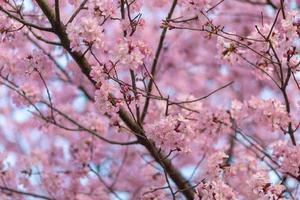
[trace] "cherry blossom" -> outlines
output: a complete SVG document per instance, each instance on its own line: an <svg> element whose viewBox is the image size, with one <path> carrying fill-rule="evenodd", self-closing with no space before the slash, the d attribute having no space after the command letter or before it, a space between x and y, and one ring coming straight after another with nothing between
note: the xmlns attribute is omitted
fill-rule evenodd
<svg viewBox="0 0 300 200"><path fill-rule="evenodd" d="M70 36L71 40L71 48L75 51L83 51L90 46L92 46L97 49L105 47L104 46L103 31L95 18L91 16L87 16L87 17L80 18L80 22L76 22L80 25L70 24L68 27L68 32Z"/></svg>
<svg viewBox="0 0 300 200"><path fill-rule="evenodd" d="M163 199L212 200L276 199L280 200L300 199L300 139L299 132L300 122L299 105L300 27L299 0L237 0L233 1L215 0L60 0L6 0L0 2L0 183L0 199L95 200L126 199L157 200Z"/></svg>

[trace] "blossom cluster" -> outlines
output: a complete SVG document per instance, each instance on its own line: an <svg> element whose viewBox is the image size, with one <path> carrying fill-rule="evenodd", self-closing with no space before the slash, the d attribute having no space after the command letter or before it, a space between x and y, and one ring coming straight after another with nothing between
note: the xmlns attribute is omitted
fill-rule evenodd
<svg viewBox="0 0 300 200"><path fill-rule="evenodd" d="M116 49L115 53L116 53L115 59L118 61L127 68L134 70L136 70L143 65L146 59L152 55L150 48L142 41L138 40L138 41L125 40L121 40L117 46Z"/></svg>
<svg viewBox="0 0 300 200"><path fill-rule="evenodd" d="M275 130L279 130L282 128L286 128L291 121L289 114L287 113L285 105L276 99L263 100L259 98L252 96L251 99L243 103L236 101L232 101L231 112L233 118L239 121L247 121L254 120L254 122L259 123L264 122L270 129Z"/></svg>
<svg viewBox="0 0 300 200"><path fill-rule="evenodd" d="M96 49L99 49L104 47L104 35L103 30L100 25L97 19L92 16L87 16L79 19L79 21L74 22L69 25L67 30L71 41L71 47L74 51L83 52L88 48L92 47Z"/></svg>
<svg viewBox="0 0 300 200"><path fill-rule="evenodd" d="M7 43L12 42L15 38L15 37L18 33L18 29L23 26L22 25L22 24L15 20L8 18L7 17L4 13L0 13L0 42L3 43ZM6 5L2 5L3 7L7 9L8 8Z"/></svg>
<svg viewBox="0 0 300 200"><path fill-rule="evenodd" d="M287 142L281 141L277 141L273 146L273 156L280 161L281 165L280 166L281 170L286 173L289 173L297 177L299 177L300 175L300 167L299 169L300 163L300 148L297 146L289 146Z"/></svg>
<svg viewBox="0 0 300 200"><path fill-rule="evenodd" d="M166 151L174 150L183 151L188 151L188 145L187 147L188 138L191 133L190 127L188 126L187 121L181 116L175 116L169 115L169 116L162 118L162 119L151 124L146 127L146 132L148 137L155 141L156 145Z"/></svg>
<svg viewBox="0 0 300 200"><path fill-rule="evenodd" d="M4 0L0 5L0 199L29 199L35 197L60 200L133 199L149 200L172 199L237 200L242 199L277 200L296 199L300 196L299 186L300 182L299 113L299 73L300 67L299 42L300 28L299 1L291 0L246 0L233 1L211 0L98 0L22 1Z"/></svg>

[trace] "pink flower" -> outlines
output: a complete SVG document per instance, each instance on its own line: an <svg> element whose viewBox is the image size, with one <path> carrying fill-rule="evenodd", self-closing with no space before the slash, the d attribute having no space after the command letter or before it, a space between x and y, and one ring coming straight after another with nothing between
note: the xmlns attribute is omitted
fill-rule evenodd
<svg viewBox="0 0 300 200"><path fill-rule="evenodd" d="M210 199L219 200L237 200L237 198L232 188L224 182L221 180L217 180L215 181L208 181L210 182L203 181L197 188L198 196L203 200L212 200Z"/></svg>
<svg viewBox="0 0 300 200"><path fill-rule="evenodd" d="M218 37L217 47L220 52L221 57L229 63L231 64L239 62L241 59L240 54L241 56L244 52L245 53L236 43L228 39L224 39L223 37ZM234 41L235 40L238 38L232 37Z"/></svg>
<svg viewBox="0 0 300 200"><path fill-rule="evenodd" d="M103 119L101 117L98 113L90 112L92 113L88 113L79 117L79 120L82 121L82 124L84 127L96 132L99 134L105 134L107 131L107 129L104 123L103 124Z"/></svg>
<svg viewBox="0 0 300 200"><path fill-rule="evenodd" d="M92 68L90 74L90 75L93 79L95 81L98 83L100 83L104 81L105 74L103 72L103 67L105 66L92 66Z"/></svg>
<svg viewBox="0 0 300 200"><path fill-rule="evenodd" d="M249 181L247 181L247 184L252 188L252 192L256 195L257 199L262 200L273 199L277 199L284 200L285 198L281 197L284 195L282 195L285 189L285 188L283 185L279 184L271 184L268 176L266 173L261 171L262 172L257 172L257 173L250 177Z"/></svg>
<svg viewBox="0 0 300 200"><path fill-rule="evenodd" d="M100 0L102 1L95 0L91 0L93 1L89 1L88 4L89 9L96 17L103 16L107 17L110 16L114 16L118 10L117 11L118 7L117 2L113 0Z"/></svg>
<svg viewBox="0 0 300 200"><path fill-rule="evenodd" d="M115 107L110 100L111 100L111 98L109 92L112 91L110 87L106 84L102 84L100 89L95 91L95 102L96 108L99 112L103 114L108 113L115 113L119 111L119 105L117 101Z"/></svg>
<svg viewBox="0 0 300 200"><path fill-rule="evenodd" d="M15 20L13 20L9 18L3 13L1 11L0 16L0 42L6 42L12 41L10 40L14 38L14 30L22 26L22 24L21 24Z"/></svg>
<svg viewBox="0 0 300 200"><path fill-rule="evenodd" d="M36 74L34 74L38 72L39 73L43 76L44 79L46 79L53 75L53 62L51 62L47 56L42 51L38 50L33 50L32 53L28 54L24 60L26 67L26 73L29 75L33 75L40 79L39 75Z"/></svg>
<svg viewBox="0 0 300 200"><path fill-rule="evenodd" d="M299 12L295 10L293 11L287 12L287 14L286 18L281 20L281 24L283 32L288 36L286 37L294 37L297 32L297 27L299 24Z"/></svg>
<svg viewBox="0 0 300 200"><path fill-rule="evenodd" d="M150 56L151 52L147 46L142 42L141 41L135 42L124 40L118 44L116 51L117 60L123 65L131 69L135 70L145 62L146 57Z"/></svg>
<svg viewBox="0 0 300 200"><path fill-rule="evenodd" d="M169 116L161 118L159 121L156 121L150 125L149 124L146 128L146 132L147 136L153 140L156 144L159 147L166 151L177 149L180 151L187 151L188 149L186 145L187 145L187 138L190 133L187 128L185 124L185 120L181 120L178 116L173 116L169 115Z"/></svg>
<svg viewBox="0 0 300 200"><path fill-rule="evenodd" d="M222 171L223 171L225 162L226 160L229 156L224 153L225 152L217 151L209 156L206 162L206 167L205 167L207 170L207 174L211 177L215 178L220 176Z"/></svg>
<svg viewBox="0 0 300 200"><path fill-rule="evenodd" d="M300 147L298 146L291 146L286 142L280 141L274 144L273 145L273 155L279 160L281 164L280 168L283 172L287 172L292 174L297 177L300 176L300 167L299 169L300 163Z"/></svg>
<svg viewBox="0 0 300 200"><path fill-rule="evenodd" d="M86 16L82 17L76 22L71 23L67 28L67 31L70 37L71 42L71 46L74 51L79 51L83 52L89 46L91 46L96 49L99 49L104 47L104 36L103 29L101 28L97 19L91 16Z"/></svg>
<svg viewBox="0 0 300 200"><path fill-rule="evenodd" d="M23 96L20 95L15 93L15 94L13 97L13 101L16 105L20 107L24 106L28 106L37 103L40 99L41 101L41 93L39 89L36 85L34 85L31 83L24 83L19 89L19 91Z"/></svg>

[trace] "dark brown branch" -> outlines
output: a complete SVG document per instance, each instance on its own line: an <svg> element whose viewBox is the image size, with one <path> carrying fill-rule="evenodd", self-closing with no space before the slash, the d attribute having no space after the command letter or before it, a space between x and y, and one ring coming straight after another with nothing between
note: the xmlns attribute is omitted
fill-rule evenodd
<svg viewBox="0 0 300 200"><path fill-rule="evenodd" d="M49 32L53 32L53 29L52 28L44 27L39 26L35 24L33 24L22 19L21 19L7 11L1 6L0 7L0 11L1 11L8 15L8 17L13 19L27 26L29 26L36 29Z"/></svg>
<svg viewBox="0 0 300 200"><path fill-rule="evenodd" d="M72 15L68 21L66 25L70 24L68 23L72 23L72 22L78 14L84 7L87 1L88 0L84 0L80 5L76 11L75 9L75 11Z"/></svg>
<svg viewBox="0 0 300 200"><path fill-rule="evenodd" d="M56 200L53 198L49 197L34 193L22 191L6 187L2 186L0 186L0 191L1 189L4 193L13 193L21 195L30 196L36 198L48 200ZM10 194L6 194L8 195Z"/></svg>
<svg viewBox="0 0 300 200"><path fill-rule="evenodd" d="M160 55L166 35L168 28L169 27L164 27L162 31L157 49L155 55L151 68L151 78L149 81L147 88L147 97L150 93L151 94L153 86L153 81L155 78L156 69ZM146 116L148 109L150 101L150 98L146 98L144 107L142 113L141 118L141 122L143 122ZM171 8L166 19L166 21L170 20L172 17L174 11L177 4L177 0L174 0L172 4Z"/></svg>
<svg viewBox="0 0 300 200"><path fill-rule="evenodd" d="M233 81L230 82L221 87L214 90L208 94L202 97L196 99L184 101L178 102L173 102L169 103L169 105L176 104L181 104L192 103L203 100L214 94L219 91L233 84L235 82Z"/></svg>
<svg viewBox="0 0 300 200"><path fill-rule="evenodd" d="M98 179L109 191L109 192L113 194L117 199L122 200L122 198L120 198L118 194L114 191L114 189L105 182L102 178L99 173L88 164L88 167L90 170L92 172L96 175Z"/></svg>
<svg viewBox="0 0 300 200"><path fill-rule="evenodd" d="M167 172L177 186L179 190L181 190L185 197L189 200L193 200L194 195L194 191L190 185L176 168L172 164L170 160L166 159L164 155L160 152L158 150L153 143L153 142L148 140L145 136L144 130L137 124L123 108L120 108L118 113L120 117L131 131L133 131L137 137L140 143L147 149L157 162L161 164ZM91 66L83 55L79 52L74 52L70 47L70 41L65 30L65 28L61 23L58 27L55 21L55 16L53 10L49 6L44 0L36 0L38 4L50 22L57 35L61 40L63 46L69 53L76 62L82 71L89 80L94 84L96 83L91 79L90 75ZM172 7L171 12L169 12L168 18L170 18L174 10L178 0L174 0ZM161 42L161 48L165 36L165 32ZM156 62L155 66L157 65L157 61L158 57L155 62ZM158 56L160 51L159 49ZM113 104L113 97L112 102ZM152 83L151 86L152 89Z"/></svg>
<svg viewBox="0 0 300 200"><path fill-rule="evenodd" d="M55 15L57 24L60 24L60 10L59 5L60 7L59 2L59 0L55 0Z"/></svg>

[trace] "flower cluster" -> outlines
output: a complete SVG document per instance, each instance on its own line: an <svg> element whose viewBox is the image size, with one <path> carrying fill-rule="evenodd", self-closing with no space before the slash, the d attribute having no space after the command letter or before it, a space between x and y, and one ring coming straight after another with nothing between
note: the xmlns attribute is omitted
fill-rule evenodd
<svg viewBox="0 0 300 200"><path fill-rule="evenodd" d="M24 63L26 67L25 73L29 75L36 76L38 75L34 72L36 72L40 73L45 79L51 77L49 76L53 75L53 67L52 69L53 64L52 63L46 55L40 50L33 50L32 53L28 54L24 59Z"/></svg>
<svg viewBox="0 0 300 200"><path fill-rule="evenodd" d="M113 0L103 0L101 1L97 0L93 0L88 2L88 8L92 14L96 17L105 17L114 16L117 10L116 11L118 4L117 6L117 2Z"/></svg>
<svg viewBox="0 0 300 200"><path fill-rule="evenodd" d="M264 123L268 125L269 129L270 128L273 130L278 130L278 129L287 127L288 125L291 121L291 119L289 115L286 111L285 105L276 99L271 99L265 100L252 96L250 100L243 103L236 101L236 100L232 102L231 114L232 113L233 118L239 121L243 120L248 121L253 120L258 123L266 122Z"/></svg>
<svg viewBox="0 0 300 200"><path fill-rule="evenodd" d="M14 32L21 26L19 23L14 20L10 19L6 19L8 18L3 14L1 12L0 17L0 40L1 42L10 41L13 37Z"/></svg>
<svg viewBox="0 0 300 200"><path fill-rule="evenodd" d="M279 160L281 164L280 168L283 172L292 174L293 175L297 177L299 177L300 175L300 147L298 146L289 146L287 142L279 141L280 142L276 142L273 146L273 156Z"/></svg>
<svg viewBox="0 0 300 200"><path fill-rule="evenodd" d="M105 77L106 77L104 69L105 66L92 66L92 68L90 74L91 78L97 83L97 85L101 86L106 79Z"/></svg>
<svg viewBox="0 0 300 200"><path fill-rule="evenodd" d="M97 110L99 110L101 114L110 113L114 113L118 112L119 108L121 101L120 103L117 99L113 99L112 94L114 90L114 89L113 85L109 83L110 82L106 79L107 75L105 73L105 66L93 66L90 75L96 83L97 89L95 92L95 103Z"/></svg>
<svg viewBox="0 0 300 200"><path fill-rule="evenodd" d="M42 199L75 200L141 199L148 200L169 199L236 200L245 199L272 200L297 199L300 195L300 122L299 106L300 42L300 17L299 12L300 0L238 0L234 1L212 0L41 0L30 1L14 0L1 0L0 8L0 199L27 199L38 197Z"/></svg>
<svg viewBox="0 0 300 200"><path fill-rule="evenodd" d="M219 151L216 152L211 154L208 158L206 162L206 167L205 167L208 171L206 172L208 176L212 177L213 179L216 178L221 177L222 173L226 167L226 160L230 157L223 152Z"/></svg>
<svg viewBox="0 0 300 200"><path fill-rule="evenodd" d="M178 115L170 115L166 117L162 117L159 121L155 121L154 123L147 125L146 129L146 133L148 137L155 141L156 145L166 151L174 150L183 151L187 151L188 149L187 147L188 135L192 133L188 125L188 120L184 119L182 116Z"/></svg>
<svg viewBox="0 0 300 200"><path fill-rule="evenodd" d="M19 106L19 107L32 105L36 103L40 100L41 100L41 92L37 86L32 84L33 83L24 83L19 89L19 93L20 91L21 95L15 92L13 97L13 101L15 105Z"/></svg>
<svg viewBox="0 0 300 200"><path fill-rule="evenodd" d="M278 74L278 70L284 71L290 67L293 71L299 71L299 45L297 45L297 40L299 32L299 15L298 11L288 11L285 18L278 20L279 21L278 25L274 26L273 22L259 24L255 24L256 29L244 36L239 35L228 31L221 32L218 28L218 26L213 26L215 30L207 30L218 35L217 38L218 39L217 46L220 56L230 64L239 65L250 65L255 69L253 72L259 79L263 79L273 77L274 80L282 78Z"/></svg>
<svg viewBox="0 0 300 200"><path fill-rule="evenodd" d="M116 49L116 60L120 62L121 64L127 68L135 70L139 68L138 67L143 65L147 57L151 56L151 51L149 47L142 41L138 40L139 41L125 40L121 40L117 46Z"/></svg>
<svg viewBox="0 0 300 200"><path fill-rule="evenodd" d="M212 0L183 0L185 1L181 1L182 5L184 9L184 14L189 16L193 16L193 17L202 15L201 12L205 12L206 10L206 9L210 8L211 4L212 4Z"/></svg>
<svg viewBox="0 0 300 200"><path fill-rule="evenodd" d="M255 194L257 199L261 200L270 199L274 199L283 200L285 199L283 195L285 188L283 185L279 184L271 184L269 180L269 178L267 174L263 172L258 172L252 176L251 177L247 182L248 186L252 188L252 192Z"/></svg>
<svg viewBox="0 0 300 200"><path fill-rule="evenodd" d="M197 188L197 195L199 200L209 200L213 199L218 200L237 200L237 199L236 195L231 187L223 181L221 180L217 180L215 181L211 181L207 182L205 181L201 182L199 186Z"/></svg>
<svg viewBox="0 0 300 200"><path fill-rule="evenodd" d="M67 27L67 31L71 41L71 47L73 51L77 51L82 52L86 50L88 48L92 47L96 49L99 49L104 47L104 35L103 30L100 25L96 18L92 16L84 16L86 17L82 17L77 21L72 23Z"/></svg>
<svg viewBox="0 0 300 200"><path fill-rule="evenodd" d="M295 10L288 12L286 18L281 20L281 28L283 32L286 36L288 38L295 38L296 35L299 29L299 25L300 19L299 11Z"/></svg>
<svg viewBox="0 0 300 200"><path fill-rule="evenodd" d="M88 129L92 131L94 131L98 133L99 134L105 134L107 132L107 128L103 122L103 120L99 115L98 113L92 112L90 113L88 113L79 117L79 119L82 123L83 126Z"/></svg>
<svg viewBox="0 0 300 200"><path fill-rule="evenodd" d="M239 48L239 45L234 42L230 40L226 37L226 39L222 37L218 37L217 44L217 48L222 59L231 64L240 62L242 59L241 55L245 52Z"/></svg>
<svg viewBox="0 0 300 200"><path fill-rule="evenodd" d="M232 128L231 130L232 124L231 117L227 111L223 109L216 109L212 110L202 109L200 113L198 118L197 123L195 123L193 127L200 132L202 132L211 135L212 137L216 136L229 134L232 133ZM206 128L206 127L210 127L211 128Z"/></svg>

